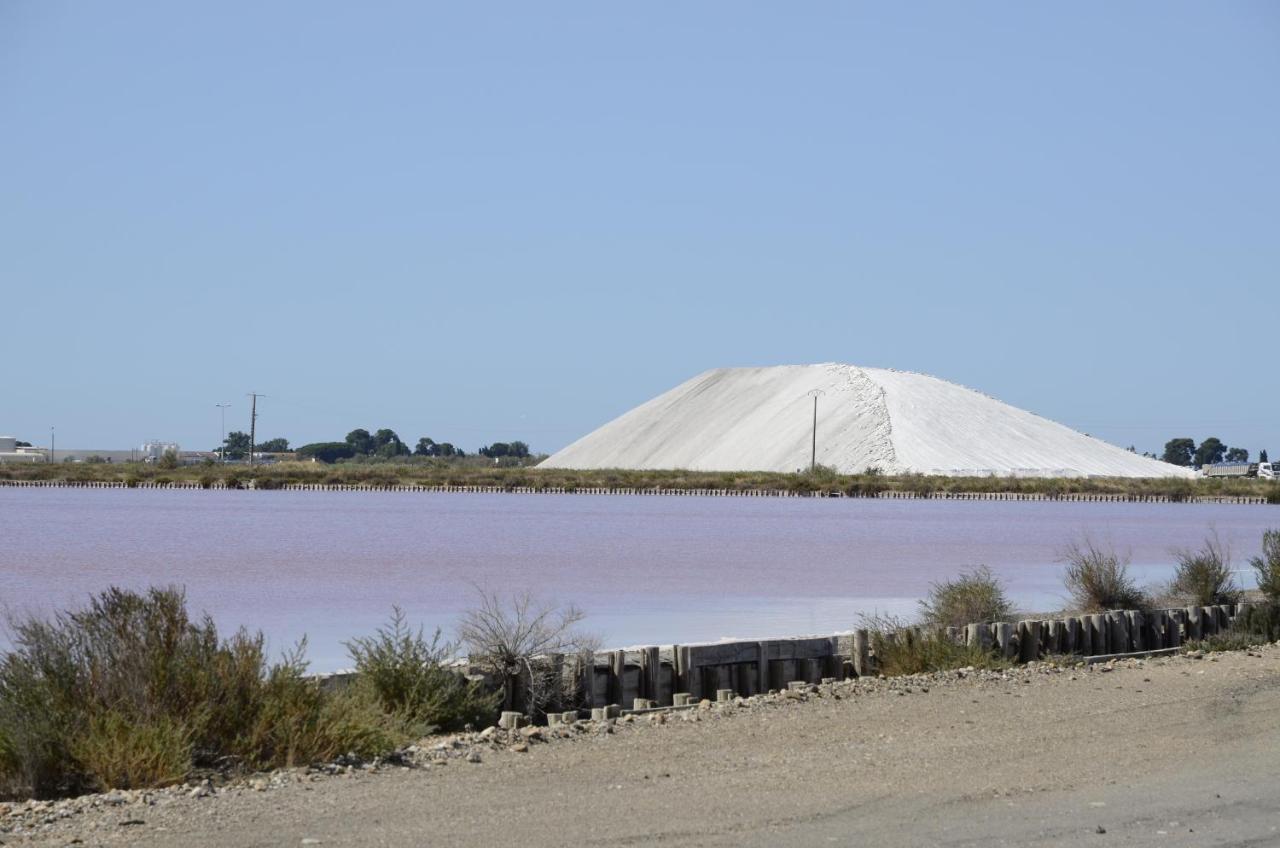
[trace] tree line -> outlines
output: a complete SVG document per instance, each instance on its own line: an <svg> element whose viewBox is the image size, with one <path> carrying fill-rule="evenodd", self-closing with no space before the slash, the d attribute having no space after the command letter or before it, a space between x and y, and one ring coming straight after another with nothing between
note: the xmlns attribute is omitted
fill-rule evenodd
<svg viewBox="0 0 1280 848"><path fill-rule="evenodd" d="M1198 445L1190 438L1175 438L1168 441L1165 445L1163 454L1158 458L1164 461L1179 466L1197 468L1222 462L1249 462L1250 450L1240 447L1229 447L1217 437L1209 437ZM1269 462L1267 451L1263 449L1259 455L1258 462Z"/></svg>
<svg viewBox="0 0 1280 848"><path fill-rule="evenodd" d="M449 458L464 458L468 453L450 442L438 442L428 437L420 437L412 448L393 430L385 428L371 432L361 427L348 433L343 441L320 442L303 445L293 450L298 457L329 463L344 459L363 457L391 459L411 456ZM479 455L496 459L506 457L521 459L531 456L528 445L521 441L497 442L482 447L477 451ZM251 447L250 435L236 430L227 436L221 449L228 459L242 459L248 455ZM252 445L253 452L280 453L289 452L288 439L276 438Z"/></svg>

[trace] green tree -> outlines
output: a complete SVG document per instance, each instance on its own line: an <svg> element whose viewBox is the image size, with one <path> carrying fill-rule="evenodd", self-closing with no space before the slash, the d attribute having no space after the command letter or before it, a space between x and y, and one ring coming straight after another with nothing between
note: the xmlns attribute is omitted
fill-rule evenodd
<svg viewBox="0 0 1280 848"><path fill-rule="evenodd" d="M413 453L419 456L436 456L438 447L434 441L427 437L421 437L418 441Z"/></svg>
<svg viewBox="0 0 1280 848"><path fill-rule="evenodd" d="M1189 466L1196 451L1194 440L1187 438L1175 438L1166 443L1161 460L1179 466Z"/></svg>
<svg viewBox="0 0 1280 848"><path fill-rule="evenodd" d="M1209 437L1203 441L1194 454L1194 465L1201 467L1221 462L1227 450L1227 446L1215 437Z"/></svg>
<svg viewBox="0 0 1280 848"><path fill-rule="evenodd" d="M1268 454L1266 449L1260 450L1259 458L1259 462L1265 463L1269 462Z"/></svg>
<svg viewBox="0 0 1280 848"><path fill-rule="evenodd" d="M372 436L373 452L377 456L390 458L409 454L410 450L393 430L384 428L379 430Z"/></svg>
<svg viewBox="0 0 1280 848"><path fill-rule="evenodd" d="M367 455L372 453L374 445L372 437L366 429L355 429L347 434L345 441L351 448L354 455Z"/></svg>
<svg viewBox="0 0 1280 848"><path fill-rule="evenodd" d="M508 443L495 442L492 444L480 448L479 453L484 456L492 458L499 458L509 456L511 447Z"/></svg>
<svg viewBox="0 0 1280 848"><path fill-rule="evenodd" d="M1249 458L1249 451L1243 448L1233 447L1226 451L1225 457L1225 461L1230 462L1247 462Z"/></svg>
<svg viewBox="0 0 1280 848"><path fill-rule="evenodd" d="M243 459L250 451L252 444L249 434L238 431L234 431L228 434L224 442L223 449L225 457L231 459Z"/></svg>
<svg viewBox="0 0 1280 848"><path fill-rule="evenodd" d="M288 439L283 438L274 438L258 444L255 448L255 451L271 453L283 453L289 451Z"/></svg>
<svg viewBox="0 0 1280 848"><path fill-rule="evenodd" d="M525 458L529 456L529 448L527 444L521 441L513 441L510 445L510 456L520 458Z"/></svg>
<svg viewBox="0 0 1280 848"><path fill-rule="evenodd" d="M312 443L296 448L296 453L300 459L314 459L321 462L332 463L340 459L350 458L355 455L351 445L345 442Z"/></svg>

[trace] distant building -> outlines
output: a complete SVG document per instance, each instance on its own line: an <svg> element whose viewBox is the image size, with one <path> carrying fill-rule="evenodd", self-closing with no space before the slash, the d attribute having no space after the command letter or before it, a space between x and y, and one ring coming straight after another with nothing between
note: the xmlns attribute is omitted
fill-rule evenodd
<svg viewBox="0 0 1280 848"><path fill-rule="evenodd" d="M47 453L46 449L27 446L18 446L16 437L8 436L0 436L0 463L38 463L47 461Z"/></svg>
<svg viewBox="0 0 1280 848"><path fill-rule="evenodd" d="M153 440L145 443L141 446L139 458L145 462L152 462L157 461L162 458L165 454L171 452L177 455L181 455L181 449L179 444Z"/></svg>

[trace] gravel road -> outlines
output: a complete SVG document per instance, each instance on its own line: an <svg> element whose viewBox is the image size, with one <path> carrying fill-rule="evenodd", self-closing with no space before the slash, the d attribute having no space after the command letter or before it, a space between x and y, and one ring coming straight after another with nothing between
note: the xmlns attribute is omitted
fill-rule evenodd
<svg viewBox="0 0 1280 848"><path fill-rule="evenodd" d="M519 752L507 745L482 746L479 764L457 756L443 764L322 776L296 772L277 775L271 789L231 786L198 799L186 791L94 807L23 833L0 833L4 845L275 846L631 845L768 846L1280 845L1280 645L1248 652L1130 661L1090 669L1037 666L1002 675L977 673L842 684L805 695L672 714L660 726L645 718L608 728L590 724Z"/></svg>

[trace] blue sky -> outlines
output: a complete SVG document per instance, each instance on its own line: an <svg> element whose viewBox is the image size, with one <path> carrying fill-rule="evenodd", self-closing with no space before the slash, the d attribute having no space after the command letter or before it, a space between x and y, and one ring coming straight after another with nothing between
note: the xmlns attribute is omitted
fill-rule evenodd
<svg viewBox="0 0 1280 848"><path fill-rule="evenodd" d="M156 436L204 449L218 441L217 401L231 401L229 427L247 425L247 390L263 391L259 435L309 442L382 426L467 447L514 437L549 451L707 367L834 361L917 370L954 380L1115 442L1150 450L1181 434L1280 452L1280 169L1280 7L1273 3L975 4L618 4L83 3L7 0L0 12L0 431L43 443L52 424L63 446L126 447Z"/></svg>

